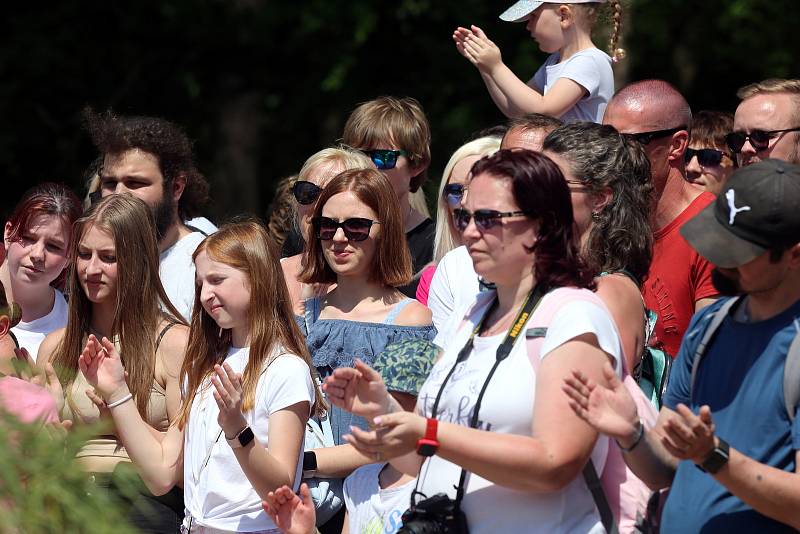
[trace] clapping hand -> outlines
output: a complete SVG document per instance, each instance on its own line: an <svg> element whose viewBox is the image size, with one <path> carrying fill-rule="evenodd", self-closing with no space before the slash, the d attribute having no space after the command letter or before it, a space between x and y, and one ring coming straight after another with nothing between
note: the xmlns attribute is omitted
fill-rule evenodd
<svg viewBox="0 0 800 534"><path fill-rule="evenodd" d="M248 424L242 413L243 392L241 375L235 373L228 363L221 365L215 365L211 380L214 387L213 396L219 408L218 422L227 439L232 439Z"/></svg>
<svg viewBox="0 0 800 534"><path fill-rule="evenodd" d="M424 436L427 422L425 418L411 412L400 411L373 418L374 429L366 431L356 427L351 427L351 433L344 435L343 439L360 451L375 458L376 461L397 457L415 450L418 440Z"/></svg>
<svg viewBox="0 0 800 534"><path fill-rule="evenodd" d="M591 380L578 370L573 370L572 376L565 378L562 389L570 399L569 404L575 414L601 433L614 438L623 445L627 445L639 430L639 417L635 402L609 363L606 362L602 371L610 387L602 386Z"/></svg>
<svg viewBox="0 0 800 534"><path fill-rule="evenodd" d="M339 368L326 378L323 387L329 401L334 405L351 413L370 419L388 412L390 397L385 385L379 373L360 360L356 360L354 368Z"/></svg>
<svg viewBox="0 0 800 534"><path fill-rule="evenodd" d="M685 404L678 404L676 412L671 412L663 425L663 434L661 438L661 443L668 452L680 460L690 460L698 464L703 462L717 445L715 434L715 426L712 419L710 407L705 405L700 408L699 414L695 415Z"/></svg>
<svg viewBox="0 0 800 534"><path fill-rule="evenodd" d="M300 488L300 495L295 494L289 487L285 485L268 494L266 500L262 501L262 507L278 528L285 534L313 534L315 530L316 515L314 505L307 485L303 483Z"/></svg>
<svg viewBox="0 0 800 534"><path fill-rule="evenodd" d="M470 29L459 27L454 31L453 38L459 52L479 69L483 72L490 73L498 66L502 63L501 51L494 42L489 39L481 28L472 25Z"/></svg>
<svg viewBox="0 0 800 534"><path fill-rule="evenodd" d="M128 394L125 372L121 359L113 343L106 336L99 340L93 335L89 335L84 349L79 357L79 367L88 382L105 402L113 402Z"/></svg>

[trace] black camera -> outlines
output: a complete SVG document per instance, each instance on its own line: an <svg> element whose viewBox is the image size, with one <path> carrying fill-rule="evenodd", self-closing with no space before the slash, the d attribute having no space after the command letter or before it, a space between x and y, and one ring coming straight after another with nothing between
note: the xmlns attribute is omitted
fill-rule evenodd
<svg viewBox="0 0 800 534"><path fill-rule="evenodd" d="M402 514L402 527L398 530L398 534L469 534L465 515L455 501L443 493L439 493L414 504Z"/></svg>

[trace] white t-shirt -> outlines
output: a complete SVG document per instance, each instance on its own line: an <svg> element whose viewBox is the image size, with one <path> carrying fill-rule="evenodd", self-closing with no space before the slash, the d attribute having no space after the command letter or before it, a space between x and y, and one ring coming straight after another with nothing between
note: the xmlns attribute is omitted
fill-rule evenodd
<svg viewBox="0 0 800 534"><path fill-rule="evenodd" d="M410 499L415 483L415 479L394 488L381 489L379 483L379 475L387 463L363 465L346 478L344 484L344 500L349 516L349 532L355 534L369 533L395 534L402 525L401 515L409 508Z"/></svg>
<svg viewBox="0 0 800 534"><path fill-rule="evenodd" d="M195 267L192 259L192 255L199 244L206 236L199 232L193 232L178 241L172 246L164 251L160 255L159 275L165 291L171 302L187 322L191 322L191 315L194 303L195 293Z"/></svg>
<svg viewBox="0 0 800 534"><path fill-rule="evenodd" d="M449 252L438 263L430 285L427 307L431 310L433 323L437 330L437 335L433 342L444 349L455 328L460 321L467 307L472 304L480 291L478 274L474 271L473 263L466 247L460 246Z"/></svg>
<svg viewBox="0 0 800 534"><path fill-rule="evenodd" d="M18 341L19 347L27 349L31 357L36 361L38 357L38 351L41 343L48 334L67 325L68 306L63 293L56 289L54 289L55 294L53 307L50 312L39 318L29 322L20 321L11 331Z"/></svg>
<svg viewBox="0 0 800 534"><path fill-rule="evenodd" d="M246 477L231 448L220 431L217 419L219 411L212 394L213 386L206 382L209 388L199 391L193 402L185 433L184 454L184 501L187 511L194 519L194 524L227 531L246 532L273 529L275 525L261 507L261 500ZM260 444L268 447L269 415L299 402L313 403L314 389L308 365L298 356L284 354L274 360L260 377L256 388L255 407L244 415ZM235 372L242 373L249 357L249 348L231 348L225 360ZM293 489L298 487L301 474L303 447L298 452L298 460ZM206 468L201 467L211 447L211 453Z"/></svg>
<svg viewBox="0 0 800 534"><path fill-rule="evenodd" d="M218 230L217 226L208 219L204 217L196 217L186 221L185 222L186 225L198 230L202 233L209 235L216 232Z"/></svg>
<svg viewBox="0 0 800 534"><path fill-rule="evenodd" d="M582 533L599 533L604 532L595 504L583 478L580 474L561 491L549 493L524 492L503 487L474 474L469 474L466 480L466 492L462 505L472 534L496 534L501 532ZM531 436L535 393L535 372L528 356L525 335L520 335L507 358L500 363L485 393L479 413L478 428L495 432ZM438 409L437 419L468 426L480 390L495 360L496 350L505 337L504 333L500 335L474 338L474 351L453 373L446 386ZM600 347L614 359L619 375L621 347L613 321L604 309L591 302L576 300L562 305L553 316L541 347L540 358L544 358L557 347L583 333L592 332L597 336ZM443 380L454 364L458 353L493 299L494 292L480 294L472 312L456 333L440 361L434 367L419 394L416 411L429 417ZM462 468L435 455L421 470L421 491L429 496L442 492L453 498ZM591 456L598 473L602 473L608 449L607 438L599 437ZM544 297L541 306L545 306L551 293Z"/></svg>
<svg viewBox="0 0 800 534"><path fill-rule="evenodd" d="M566 123L581 121L587 121L601 123L608 103L614 93L614 80L610 56L594 47L579 51L565 61L560 62L560 53L552 53L534 75L529 84L538 89L542 94L546 94L559 78L567 78L574 81L585 89L588 94L569 109L560 118Z"/></svg>

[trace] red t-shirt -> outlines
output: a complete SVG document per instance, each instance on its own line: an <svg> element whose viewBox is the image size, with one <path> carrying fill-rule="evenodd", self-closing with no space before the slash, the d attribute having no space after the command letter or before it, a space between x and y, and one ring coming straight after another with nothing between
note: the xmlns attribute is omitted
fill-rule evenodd
<svg viewBox="0 0 800 534"><path fill-rule="evenodd" d="M703 192L677 217L665 227L655 232L652 263L643 287L643 295L647 307L657 312L658 316L655 331L651 344L661 341L664 347L673 357L677 356L683 335L688 326L694 311L696 301L718 295L711 281L712 265L692 248L679 233L680 227L714 201L715 197L711 193Z"/></svg>

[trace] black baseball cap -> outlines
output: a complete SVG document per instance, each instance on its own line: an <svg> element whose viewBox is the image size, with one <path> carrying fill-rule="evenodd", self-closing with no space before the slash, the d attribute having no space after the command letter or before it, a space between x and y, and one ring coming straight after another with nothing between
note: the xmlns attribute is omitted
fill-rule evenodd
<svg viewBox="0 0 800 534"><path fill-rule="evenodd" d="M680 232L692 247L702 256L719 268L735 268L752 260L769 250L786 248L800 242L800 166L774 159L767 159L758 163L736 170L715 201L681 227Z"/></svg>

